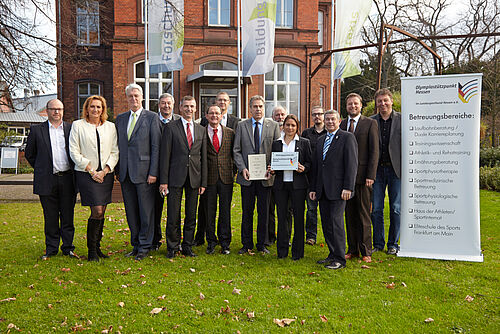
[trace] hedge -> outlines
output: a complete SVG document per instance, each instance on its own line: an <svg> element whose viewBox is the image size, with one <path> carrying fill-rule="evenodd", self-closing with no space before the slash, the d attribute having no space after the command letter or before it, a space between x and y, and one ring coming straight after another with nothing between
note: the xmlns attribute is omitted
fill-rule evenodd
<svg viewBox="0 0 500 334"><path fill-rule="evenodd" d="M498 191L500 192L500 166L494 167L490 167L484 166L486 167L480 167L480 188L483 189L489 190Z"/></svg>
<svg viewBox="0 0 500 334"><path fill-rule="evenodd" d="M500 166L500 147L493 147L489 148L482 148L480 151L480 166L483 167L491 167Z"/></svg>

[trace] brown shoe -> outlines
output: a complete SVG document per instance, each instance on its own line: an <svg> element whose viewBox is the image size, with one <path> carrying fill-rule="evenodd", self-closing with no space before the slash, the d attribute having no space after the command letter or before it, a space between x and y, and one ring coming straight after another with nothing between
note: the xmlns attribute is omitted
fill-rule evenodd
<svg viewBox="0 0 500 334"><path fill-rule="evenodd" d="M372 262L371 256L363 256L362 259L363 262L370 263Z"/></svg>
<svg viewBox="0 0 500 334"><path fill-rule="evenodd" d="M348 260L354 258L359 256L351 253L347 253L345 256L345 259Z"/></svg>

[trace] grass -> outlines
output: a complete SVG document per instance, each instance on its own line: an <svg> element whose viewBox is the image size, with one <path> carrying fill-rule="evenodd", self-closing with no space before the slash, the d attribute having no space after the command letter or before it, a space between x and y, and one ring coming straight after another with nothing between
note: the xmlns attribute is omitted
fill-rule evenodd
<svg viewBox="0 0 500 334"><path fill-rule="evenodd" d="M140 263L123 257L123 253L130 250L126 220L122 204L109 205L103 243L112 254L110 259L96 263L70 259L59 255L47 261L39 260L44 248L42 207L37 203L2 203L0 207L0 300L11 298L16 300L0 301L0 332L19 330L33 333L102 332L143 333L147 332L212 333L313 332L322 333L342 332L399 333L500 333L499 314L499 249L498 244L500 208L500 193L481 191L481 237L485 263L474 263L391 257L382 253L374 253L374 262L365 270L358 261L348 261L348 267L340 271L327 270L315 263L317 259L325 257L328 250L320 245L306 246L305 258L299 261L277 260L275 246L271 247L271 256L253 255L236 255L240 245L239 227L241 218L240 195L236 190L233 203L233 239L230 256L206 255L204 246L195 248L198 258L165 259L165 246ZM75 211L75 242L77 254L86 254L85 228L89 210L77 204ZM295 319L289 327L281 328L272 322L275 317ZM158 315L149 313L155 308L162 308ZM424 322L428 318L434 318L433 322ZM473 300L467 301L465 296L471 296ZM387 288L393 282L394 288Z"/></svg>

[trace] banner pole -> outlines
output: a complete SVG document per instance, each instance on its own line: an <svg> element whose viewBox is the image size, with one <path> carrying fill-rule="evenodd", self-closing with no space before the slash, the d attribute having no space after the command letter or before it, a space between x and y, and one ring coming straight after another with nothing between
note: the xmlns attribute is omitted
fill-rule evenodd
<svg viewBox="0 0 500 334"><path fill-rule="evenodd" d="M242 0L237 0L237 56L237 65L238 69L237 78L237 91L238 99L237 104L238 108L236 116L242 118L243 114L241 107L242 103L241 102L241 69L242 65L241 54L241 11L240 1Z"/></svg>
<svg viewBox="0 0 500 334"><path fill-rule="evenodd" d="M144 0L145 24L145 60L144 64L145 68L145 92L144 90L145 98L145 109L149 109L149 76L148 45L148 6L149 0L145 1Z"/></svg>
<svg viewBox="0 0 500 334"><path fill-rule="evenodd" d="M334 63L334 53L332 53L331 56L330 80L330 109L334 109L334 104L333 100L334 96L334 67L333 69ZM336 14L335 7L336 1L332 0L331 19L331 46L332 50L334 48L335 34L335 12Z"/></svg>

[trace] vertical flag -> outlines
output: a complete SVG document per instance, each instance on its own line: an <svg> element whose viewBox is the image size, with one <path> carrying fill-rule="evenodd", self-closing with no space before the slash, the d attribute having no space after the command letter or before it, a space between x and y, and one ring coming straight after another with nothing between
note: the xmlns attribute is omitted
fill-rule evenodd
<svg viewBox="0 0 500 334"><path fill-rule="evenodd" d="M276 0L244 0L242 3L242 37L243 59L243 76L251 75L264 74L272 70L274 66L273 58L274 54L275 27L276 13Z"/></svg>
<svg viewBox="0 0 500 334"><path fill-rule="evenodd" d="M147 0L148 4L148 53L149 69L151 74L162 72L174 71L183 69L182 55L184 40L184 0Z"/></svg>
<svg viewBox="0 0 500 334"><path fill-rule="evenodd" d="M360 32L363 25L370 12L372 0L359 0L355 1L349 0L336 0L336 12L335 35L334 49L342 48L359 45L360 41ZM334 78L337 79L348 77L360 74L361 70L359 66L360 54L360 50L350 50L352 51L336 52L334 55Z"/></svg>

